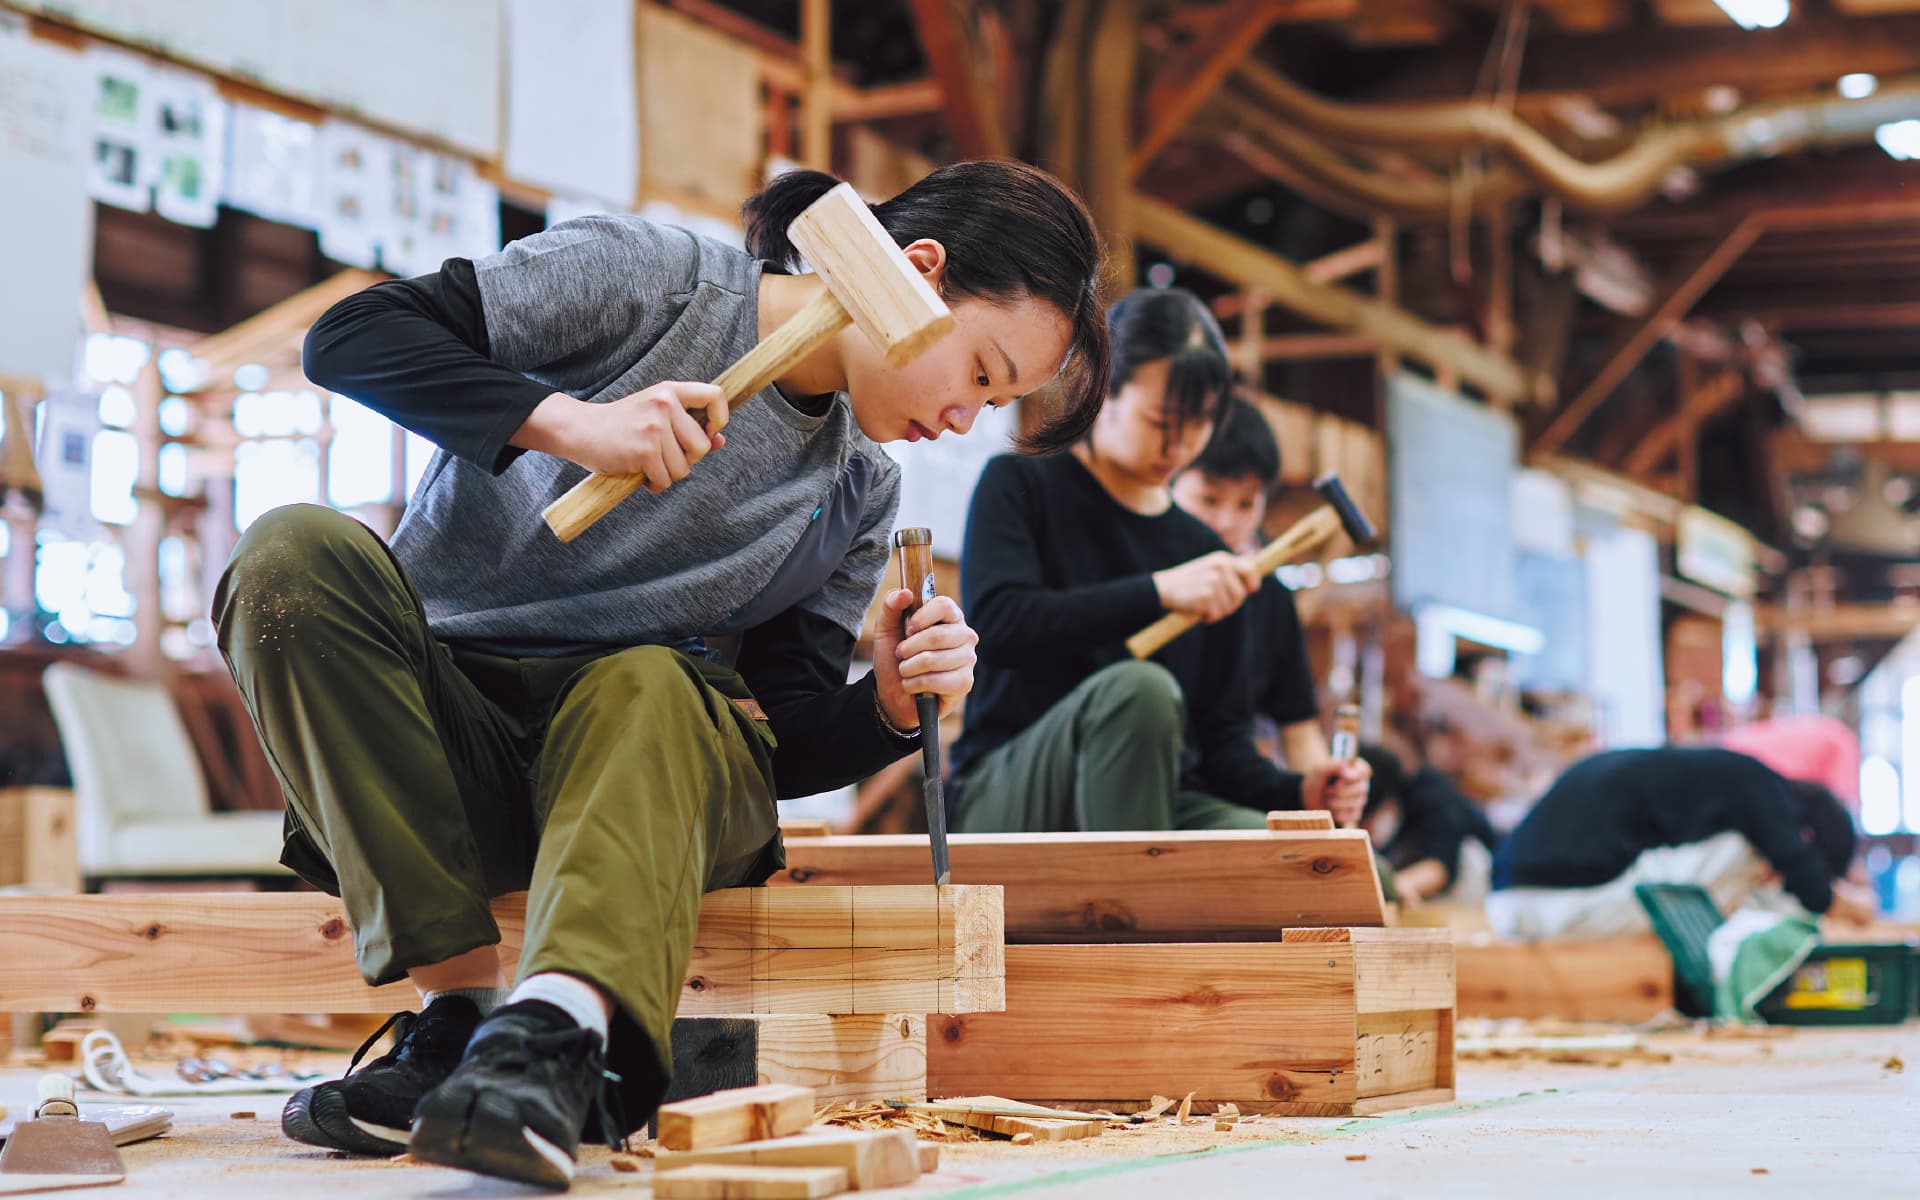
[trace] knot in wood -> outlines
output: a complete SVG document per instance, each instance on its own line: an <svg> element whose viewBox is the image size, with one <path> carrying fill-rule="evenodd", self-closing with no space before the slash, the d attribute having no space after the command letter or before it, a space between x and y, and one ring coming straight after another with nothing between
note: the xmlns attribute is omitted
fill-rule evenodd
<svg viewBox="0 0 1920 1200"><path fill-rule="evenodd" d="M348 933L346 922L341 918L335 917L326 921L321 927L320 932L323 938L330 941L337 940Z"/></svg>
<svg viewBox="0 0 1920 1200"><path fill-rule="evenodd" d="M1331 859L1323 857L1314 859L1311 864L1311 869L1315 874L1326 875L1333 873L1338 867Z"/></svg>
<svg viewBox="0 0 1920 1200"><path fill-rule="evenodd" d="M1273 1100L1285 1102L1294 1100L1298 1094L1298 1088L1284 1075L1279 1073L1269 1074L1264 1082L1262 1090L1267 1097Z"/></svg>
<svg viewBox="0 0 1920 1200"><path fill-rule="evenodd" d="M1125 906L1110 900L1099 899L1091 901L1082 907L1081 925L1084 930L1103 932L1130 931L1137 929L1137 919Z"/></svg>
<svg viewBox="0 0 1920 1200"><path fill-rule="evenodd" d="M814 869L802 867L790 868L787 873L790 880L796 883L806 883L813 879L817 873Z"/></svg>
<svg viewBox="0 0 1920 1200"><path fill-rule="evenodd" d="M1157 846L1150 846L1143 852L1150 857L1156 857L1160 856L1165 852L1164 848Z"/></svg>
<svg viewBox="0 0 1920 1200"><path fill-rule="evenodd" d="M88 995L84 995L80 998L79 1005L80 1010L84 1012L92 1012L96 1010L98 1003L95 997Z"/></svg>
<svg viewBox="0 0 1920 1200"><path fill-rule="evenodd" d="M707 988L707 983L702 977L693 977L688 980L686 986L690 990L696 992L704 992Z"/></svg>
<svg viewBox="0 0 1920 1200"><path fill-rule="evenodd" d="M150 941L157 940L164 931L164 927L160 924L156 922L144 928L140 932L141 936Z"/></svg>
<svg viewBox="0 0 1920 1200"><path fill-rule="evenodd" d="M964 1031L960 1022L956 1020L950 1020L942 1023L941 1035L944 1040L950 1043L957 1043L962 1040Z"/></svg>

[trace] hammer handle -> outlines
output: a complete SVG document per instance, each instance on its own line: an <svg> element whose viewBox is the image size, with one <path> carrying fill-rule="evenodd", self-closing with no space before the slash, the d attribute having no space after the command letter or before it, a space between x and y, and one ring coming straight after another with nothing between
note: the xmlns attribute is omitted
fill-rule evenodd
<svg viewBox="0 0 1920 1200"><path fill-rule="evenodd" d="M722 390L731 409L750 399L852 322L840 300L829 290L824 290L712 382ZM646 483L645 474L615 475L594 472L542 511L545 521L562 542L570 542Z"/></svg>
<svg viewBox="0 0 1920 1200"><path fill-rule="evenodd" d="M1340 519L1331 506L1324 505L1314 510L1256 553L1254 563L1263 577L1286 563L1329 540L1343 529ZM1169 613L1128 639L1127 648L1134 658L1145 659L1199 623L1196 617L1183 613Z"/></svg>

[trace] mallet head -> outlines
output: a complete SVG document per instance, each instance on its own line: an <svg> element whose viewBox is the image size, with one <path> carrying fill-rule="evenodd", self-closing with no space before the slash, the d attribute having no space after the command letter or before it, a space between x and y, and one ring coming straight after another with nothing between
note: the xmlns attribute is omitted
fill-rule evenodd
<svg viewBox="0 0 1920 1200"><path fill-rule="evenodd" d="M790 225L788 235L853 320L882 351L888 364L897 368L914 358L954 328L952 313L850 185L843 182L811 205Z"/></svg>
<svg viewBox="0 0 1920 1200"><path fill-rule="evenodd" d="M1313 482L1313 488L1338 517L1345 531L1356 547L1367 548L1378 538L1377 530L1356 505L1335 472L1327 472Z"/></svg>

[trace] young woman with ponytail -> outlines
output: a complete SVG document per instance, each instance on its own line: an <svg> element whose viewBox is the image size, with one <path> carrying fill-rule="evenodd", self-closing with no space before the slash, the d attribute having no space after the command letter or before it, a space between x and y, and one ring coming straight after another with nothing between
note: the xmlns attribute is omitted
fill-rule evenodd
<svg viewBox="0 0 1920 1200"><path fill-rule="evenodd" d="M784 175L746 205L747 252L627 215L583 218L425 277L381 283L336 305L307 336L306 373L439 445L390 547L350 517L310 505L275 510L247 529L215 599L220 644L287 795L287 865L343 900L368 984L410 979L423 995L391 1054L290 1101L282 1126L295 1139L351 1153L397 1154L548 1186L565 1186L589 1114L611 1140L645 1124L669 1082L671 1026L704 890L761 882L783 863L774 801L843 786L918 748L916 692L956 699L970 689L976 637L952 599L926 605L901 636L884 621L870 675L846 683L856 637L887 562L899 471L875 443L966 433L978 413L1063 376L1064 402L1028 448L1058 448L1080 437L1102 402L1108 347L1094 292L1100 245L1084 206L1046 173L1016 163L945 166L874 210L878 219L954 310L956 330L913 363L893 369L856 330L840 335L733 415L707 382L825 286L797 269L788 222L839 181L812 171ZM645 473L653 483L569 545L552 538L539 513L588 472ZM489 899L529 891L518 986L507 992Z"/></svg>

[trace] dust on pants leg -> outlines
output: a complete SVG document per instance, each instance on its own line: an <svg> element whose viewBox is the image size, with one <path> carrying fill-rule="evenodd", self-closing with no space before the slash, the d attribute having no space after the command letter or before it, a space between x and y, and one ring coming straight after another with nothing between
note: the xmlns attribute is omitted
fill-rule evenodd
<svg viewBox="0 0 1920 1200"><path fill-rule="evenodd" d="M354 932L358 966L369 984L395 981L410 969L500 940L487 900L524 882L531 839L522 750L524 731L467 680L426 627L421 603L398 560L370 529L343 514L314 505L279 508L255 521L237 547L215 595L218 641L288 800L293 831L286 858L320 886L335 882ZM326 860L313 861L304 840Z"/></svg>
<svg viewBox="0 0 1920 1200"><path fill-rule="evenodd" d="M629 1085L627 1112L642 1120L664 1093L672 1022L686 975L704 891L762 880L778 860L770 730L744 715L705 675L722 672L663 647L642 647L605 657L579 671L557 703L535 770L534 808L541 830L529 896L521 975L558 970L589 980L607 992L636 1031L615 1023L616 1043L644 1033L654 1061L634 1063L635 1045L612 1046Z"/></svg>
<svg viewBox="0 0 1920 1200"><path fill-rule="evenodd" d="M1179 683L1163 668L1150 662L1126 661L1097 671L1052 707L1033 726L980 760L965 776L954 829L960 832L1049 832L1166 830L1176 828L1181 751L1184 743L1185 710Z"/></svg>

